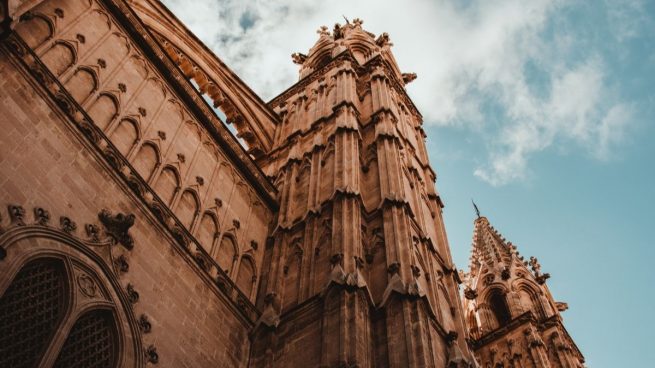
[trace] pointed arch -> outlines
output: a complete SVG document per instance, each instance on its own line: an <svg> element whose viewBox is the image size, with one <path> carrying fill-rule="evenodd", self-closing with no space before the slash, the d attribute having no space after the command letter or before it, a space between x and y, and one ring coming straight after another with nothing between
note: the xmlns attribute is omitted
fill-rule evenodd
<svg viewBox="0 0 655 368"><path fill-rule="evenodd" d="M92 68L84 66L79 67L65 84L67 89L75 100L76 101L81 104L98 88L98 78L96 73Z"/></svg>
<svg viewBox="0 0 655 368"><path fill-rule="evenodd" d="M252 256L248 254L244 254L241 258L239 266L239 270L236 279L236 283L239 288L248 298L252 298L252 292L256 281L257 273L256 268L256 264Z"/></svg>
<svg viewBox="0 0 655 368"><path fill-rule="evenodd" d="M143 144L134 158L132 163L134 167L144 180L148 183L156 168L161 163L159 149L156 143L149 141Z"/></svg>
<svg viewBox="0 0 655 368"><path fill-rule="evenodd" d="M512 318L510 310L506 299L505 294L501 289L495 288L488 293L487 298L487 303L493 314L499 327L502 327L506 325L510 322Z"/></svg>
<svg viewBox="0 0 655 368"><path fill-rule="evenodd" d="M114 145L122 155L127 157L140 138L140 127L138 122L132 118L123 118L113 130L110 135L110 139Z"/></svg>
<svg viewBox="0 0 655 368"><path fill-rule="evenodd" d="M26 43L29 46L33 49L37 48L53 37L55 28L53 22L46 16L42 14L33 14L32 18L27 20L22 20L17 24L15 29L16 31Z"/></svg>
<svg viewBox="0 0 655 368"><path fill-rule="evenodd" d="M284 285L283 288L283 305L287 308L297 305L299 301L302 266L303 251L300 238L293 239L289 246L288 253L283 268Z"/></svg>
<svg viewBox="0 0 655 368"><path fill-rule="evenodd" d="M187 229L191 229L194 222L198 214L200 206L200 202L199 198L197 194L194 190L190 189L186 189L182 194L176 208L175 212L178 218Z"/></svg>
<svg viewBox="0 0 655 368"><path fill-rule="evenodd" d="M88 110L88 112L94 123L97 126L104 131L118 114L119 108L119 100L115 95L109 92L101 92Z"/></svg>
<svg viewBox="0 0 655 368"><path fill-rule="evenodd" d="M208 253L212 250L214 241L218 238L219 230L219 224L217 215L212 211L206 211L201 218L200 223L197 229L196 237L202 246Z"/></svg>
<svg viewBox="0 0 655 368"><path fill-rule="evenodd" d="M71 43L59 40L58 40L41 56L41 60L56 77L60 76L71 67L75 64L77 58L75 48Z"/></svg>
<svg viewBox="0 0 655 368"><path fill-rule="evenodd" d="M231 271L238 256L238 247L237 243L236 238L232 233L227 233L222 236L220 244L217 253L216 260L220 267L225 273L229 275Z"/></svg>
<svg viewBox="0 0 655 368"><path fill-rule="evenodd" d="M178 171L175 167L168 165L162 171L157 179L157 181L155 184L155 191L164 202L170 206L171 205L175 195L180 187L180 176Z"/></svg>

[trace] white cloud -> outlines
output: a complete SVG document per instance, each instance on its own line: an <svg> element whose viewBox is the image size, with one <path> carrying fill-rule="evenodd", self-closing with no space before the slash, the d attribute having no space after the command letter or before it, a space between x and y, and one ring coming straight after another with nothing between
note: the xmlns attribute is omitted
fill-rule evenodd
<svg viewBox="0 0 655 368"><path fill-rule="evenodd" d="M326 3L307 0L221 0L200 0L192 3L181 0L165 0L166 4L264 99L272 98L297 80L297 66L291 63L290 54L296 51L306 52L318 38L314 31L320 25L343 21L342 15L365 19L364 27L375 33L388 32L394 43L394 52L402 71L417 72L419 79L410 85L409 92L424 115L425 123L471 130L473 134L483 134L489 149L487 163L475 170L475 175L495 186L526 178L530 156L553 146L572 143L585 149L595 158L610 159L613 146L620 143L630 115L630 108L614 98L606 83L606 69L601 57L589 49L587 59L568 57L580 52L577 36L565 27L552 27L552 20L560 16L570 3L563 0L510 0L494 1L420 0L397 2L334 0ZM488 127L490 105L500 112L501 126ZM623 26L621 8L611 7L607 14ZM629 35L632 28L625 28L625 34Z"/></svg>

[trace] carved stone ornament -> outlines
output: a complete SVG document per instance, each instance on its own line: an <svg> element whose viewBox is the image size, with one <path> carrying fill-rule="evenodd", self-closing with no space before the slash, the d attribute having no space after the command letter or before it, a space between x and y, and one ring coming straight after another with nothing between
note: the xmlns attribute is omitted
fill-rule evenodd
<svg viewBox="0 0 655 368"><path fill-rule="evenodd" d="M394 262L388 266L388 273L392 275L398 273L400 269L400 263L398 262Z"/></svg>
<svg viewBox="0 0 655 368"><path fill-rule="evenodd" d="M143 333L150 333L152 328L152 326L148 318L145 314L141 314L141 315L138 321L138 324Z"/></svg>
<svg viewBox="0 0 655 368"><path fill-rule="evenodd" d="M98 65L102 68L105 69L107 65L105 60L101 58L100 57L97 61Z"/></svg>
<svg viewBox="0 0 655 368"><path fill-rule="evenodd" d="M201 176L196 176L196 180L197 184L201 186L204 185L204 178Z"/></svg>
<svg viewBox="0 0 655 368"><path fill-rule="evenodd" d="M126 85L123 83L119 83L118 86L119 90L124 93L126 92Z"/></svg>
<svg viewBox="0 0 655 368"><path fill-rule="evenodd" d="M165 140L166 140L166 133L163 131L159 130L158 132L157 130L157 134L160 139Z"/></svg>
<svg viewBox="0 0 655 368"><path fill-rule="evenodd" d="M145 117L147 114L147 112L145 108L141 107L139 107L138 110L139 114L143 117Z"/></svg>
<svg viewBox="0 0 655 368"><path fill-rule="evenodd" d="M64 17L64 11L60 8L56 8L54 11L54 13L57 17L62 18Z"/></svg>
<svg viewBox="0 0 655 368"><path fill-rule="evenodd" d="M159 358L156 347L155 346L151 345L146 348L145 352L146 358L148 362L153 364L157 364L159 360Z"/></svg>
<svg viewBox="0 0 655 368"><path fill-rule="evenodd" d="M11 222L15 225L21 226L25 225L24 219L25 213L25 211L23 207L18 205L9 205L8 208Z"/></svg>
<svg viewBox="0 0 655 368"><path fill-rule="evenodd" d="M80 290L82 294L86 296L91 298L96 296L97 292L97 287L95 283L91 277L86 274L80 274L77 278L77 283Z"/></svg>
<svg viewBox="0 0 655 368"><path fill-rule="evenodd" d="M178 153L177 156L179 162L184 163L185 161L185 155L180 153Z"/></svg>
<svg viewBox="0 0 655 368"><path fill-rule="evenodd" d="M99 228L97 225L93 224L86 224L85 227L85 231L90 240L96 242L99 240Z"/></svg>
<svg viewBox="0 0 655 368"><path fill-rule="evenodd" d="M69 218L64 216L63 216L61 217L60 218L60 225L63 231L67 233L71 233L76 230L77 226L76 223Z"/></svg>
<svg viewBox="0 0 655 368"><path fill-rule="evenodd" d="M125 273L129 271L129 262L128 264L126 257L123 255L118 256L114 262L114 263L119 271Z"/></svg>
<svg viewBox="0 0 655 368"><path fill-rule="evenodd" d="M294 63L300 65L302 65L305 61L307 59L307 55L300 53L293 53L291 56Z"/></svg>
<svg viewBox="0 0 655 368"><path fill-rule="evenodd" d="M40 225L45 226L47 225L50 219L50 215L48 211L42 208L38 207L34 209L34 214L36 222Z"/></svg>
<svg viewBox="0 0 655 368"><path fill-rule="evenodd" d="M76 38L80 43L84 44L86 40L85 41L85 36L81 34L78 33L76 36Z"/></svg>
<svg viewBox="0 0 655 368"><path fill-rule="evenodd" d="M139 300L139 293L136 291L131 283L128 283L126 289L128 296L128 300L133 304L137 303Z"/></svg>
<svg viewBox="0 0 655 368"><path fill-rule="evenodd" d="M233 225L236 229L240 229L241 225L239 220L238 219L234 219L233 221Z"/></svg>
<svg viewBox="0 0 655 368"><path fill-rule="evenodd" d="M472 300L476 298L477 298L478 294L476 290L472 289L469 287L467 287L464 291L464 295L467 299Z"/></svg>
<svg viewBox="0 0 655 368"><path fill-rule="evenodd" d="M98 216L105 228L105 232L116 241L131 250L133 247L133 240L128 231L133 225L136 217L132 214L127 215L120 213L113 215L108 209L103 209Z"/></svg>
<svg viewBox="0 0 655 368"><path fill-rule="evenodd" d="M217 208L221 208L223 205L223 203L221 199L217 198L216 199L215 197L214 202Z"/></svg>
<svg viewBox="0 0 655 368"><path fill-rule="evenodd" d="M510 271L506 266L501 272L501 278L504 280L508 280L510 277L511 276Z"/></svg>
<svg viewBox="0 0 655 368"><path fill-rule="evenodd" d="M250 244L252 249L255 250L259 249L258 248L258 244L255 240L251 240Z"/></svg>

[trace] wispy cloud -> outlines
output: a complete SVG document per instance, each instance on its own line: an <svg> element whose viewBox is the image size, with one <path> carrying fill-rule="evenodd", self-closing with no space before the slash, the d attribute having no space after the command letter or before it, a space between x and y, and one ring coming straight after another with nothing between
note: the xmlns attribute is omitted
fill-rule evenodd
<svg viewBox="0 0 655 368"><path fill-rule="evenodd" d="M621 144L632 113L630 105L618 98L607 81L607 68L602 55L566 22L566 12L573 2L560 0L514 0L492 1L418 0L400 3L385 3L374 0L317 2L307 0L253 1L229 0L200 0L192 3L180 0L165 0L166 4L252 87L265 99L271 98L297 80L297 67L291 63L289 55L295 51L307 51L318 37L313 32L320 25L342 20L342 15L364 18L366 29L376 33L389 32L395 45L394 51L401 68L418 74L419 78L408 90L425 117L425 123L458 129L470 129L472 134L483 134L488 156L473 174L493 185L500 185L524 179L529 172L530 158L536 153L569 143L586 150L593 158L610 159L615 145ZM636 32L630 16L640 5L639 1L631 0L624 3L608 1L605 5L610 25L622 33L619 41L632 36Z"/></svg>

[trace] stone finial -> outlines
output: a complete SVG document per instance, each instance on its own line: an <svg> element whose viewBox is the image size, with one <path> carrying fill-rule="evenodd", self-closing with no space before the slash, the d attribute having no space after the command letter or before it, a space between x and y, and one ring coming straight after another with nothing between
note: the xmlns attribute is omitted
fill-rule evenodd
<svg viewBox="0 0 655 368"><path fill-rule="evenodd" d="M320 26L320 27L316 32L321 36L329 36L330 34L328 28L329 27L322 25L324 26Z"/></svg>

